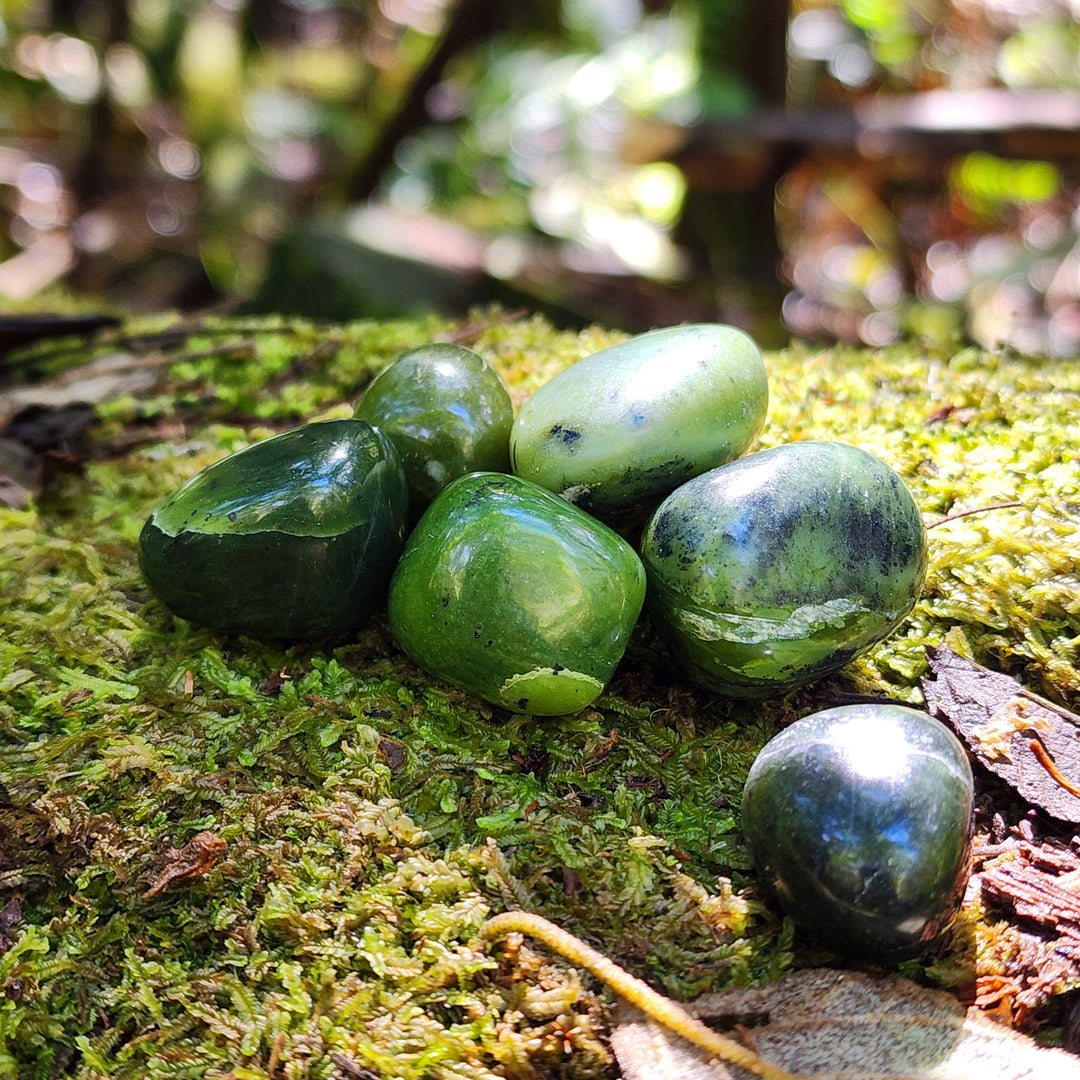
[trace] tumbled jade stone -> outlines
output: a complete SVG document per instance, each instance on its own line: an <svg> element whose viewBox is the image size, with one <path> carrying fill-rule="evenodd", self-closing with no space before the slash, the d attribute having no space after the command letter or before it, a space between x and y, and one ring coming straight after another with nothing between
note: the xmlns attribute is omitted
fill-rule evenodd
<svg viewBox="0 0 1080 1080"><path fill-rule="evenodd" d="M219 630L266 638L304 638L338 633L357 626L383 597L407 528L407 493L402 468L388 439L363 421L344 419L312 423L258 442L213 464L184 483L147 520L140 537L140 566L149 588L175 615Z"/></svg>
<svg viewBox="0 0 1080 1080"><path fill-rule="evenodd" d="M835 442L795 442L752 454L693 479L672 493L654 512L642 533L641 550L648 577L650 609L686 672L699 684L731 697L764 697L779 694L832 672L891 632L913 608L924 579L927 562L926 534L917 506L900 477L885 462L856 447Z"/></svg>
<svg viewBox="0 0 1080 1080"><path fill-rule="evenodd" d="M414 520L450 481L473 471L509 471L509 435L513 419L513 406L507 390L497 372L479 355L457 344L431 343L403 353L374 379L355 408L354 415L378 428L390 439L402 460L410 493L411 510Z"/></svg>
<svg viewBox="0 0 1080 1080"><path fill-rule="evenodd" d="M762 428L767 409L768 385L760 350L751 338L739 329L717 323L669 327L640 335L585 358L554 376L525 403L514 423L509 441L512 471L552 491L602 519L619 524L642 515L679 484L744 452Z"/></svg>
<svg viewBox="0 0 1080 1080"><path fill-rule="evenodd" d="M962 898L969 868L969 841L973 791L972 773L965 751L950 731L924 712L893 704L858 704L829 709L798 720L766 745L750 769L742 799L742 824L758 874L800 928L840 953L871 960L890 961L923 951L951 921Z"/></svg>
<svg viewBox="0 0 1080 1080"><path fill-rule="evenodd" d="M645 585L644 571L634 550L612 530L549 492L515 476L477 472L454 482L436 497L408 539L391 582L388 599L389 622L394 637L409 656L436 677L514 712L557 715L575 712L592 702L602 691L623 654L642 607Z"/></svg>

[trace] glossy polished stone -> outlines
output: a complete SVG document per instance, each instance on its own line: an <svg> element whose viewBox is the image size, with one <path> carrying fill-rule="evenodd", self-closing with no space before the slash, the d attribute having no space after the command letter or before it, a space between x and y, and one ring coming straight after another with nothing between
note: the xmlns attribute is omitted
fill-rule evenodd
<svg viewBox="0 0 1080 1080"><path fill-rule="evenodd" d="M476 472L451 484L435 499L410 536L391 582L387 604L391 630L401 647L431 674L514 712L554 715L576 712L598 697L624 653L644 600L644 571L634 550L611 529L546 490L514 476Z"/></svg>
<svg viewBox="0 0 1080 1080"><path fill-rule="evenodd" d="M968 876L973 783L969 760L957 739L940 723L919 710L891 704L859 704L828 709L795 722L766 745L750 770L743 794L742 825L760 878L803 931L842 954L889 962L925 950L955 915Z"/></svg>
<svg viewBox="0 0 1080 1080"><path fill-rule="evenodd" d="M578 361L549 380L522 407L512 429L510 445L513 472L543 486L598 517L615 523L640 516L685 480L742 454L763 427L769 390L764 364L756 343L740 329L720 324L699 324L666 328L642 334Z"/></svg>
<svg viewBox="0 0 1080 1080"><path fill-rule="evenodd" d="M140 537L140 566L150 590L178 616L215 629L266 638L305 638L340 632L357 626L383 597L404 539L407 522L407 495L403 471L387 438L355 418L312 423L258 442L206 468L175 491L147 520Z"/></svg>
<svg viewBox="0 0 1080 1080"><path fill-rule="evenodd" d="M649 582L649 607L687 674L701 685L731 697L768 697L817 679L838 668L895 629L916 603L927 567L926 533L916 504L899 476L885 462L856 447L839 443L806 441L785 444L750 455L694 478L672 493L656 510L645 526L640 547Z"/></svg>
<svg viewBox="0 0 1080 1080"><path fill-rule="evenodd" d="M472 471L509 471L509 436L514 417L510 396L498 373L479 355L457 344L432 342L403 353L373 380L356 406L354 416L379 428L390 440L401 458L409 487L412 518L416 520L433 499L449 482Z"/></svg>

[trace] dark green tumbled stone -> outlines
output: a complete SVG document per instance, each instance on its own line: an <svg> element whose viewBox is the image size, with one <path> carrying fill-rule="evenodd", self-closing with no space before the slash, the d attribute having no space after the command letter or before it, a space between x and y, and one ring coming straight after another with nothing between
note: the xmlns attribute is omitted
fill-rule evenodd
<svg viewBox="0 0 1080 1080"><path fill-rule="evenodd" d="M414 521L438 493L451 481L472 471L509 471L509 436L514 416L510 396L498 373L480 355L453 343L432 343L404 352L374 379L355 408L354 416L375 426L390 438L403 463L410 492L411 511Z"/></svg>
<svg viewBox="0 0 1080 1080"><path fill-rule="evenodd" d="M917 506L900 477L887 464L864 450L838 442L794 442L749 455L699 476L677 489L657 508L645 527L640 548L648 576L650 609L686 672L698 683L731 697L765 697L779 694L832 672L891 632L911 610L919 595L927 565L926 533Z"/></svg>
<svg viewBox="0 0 1080 1080"><path fill-rule="evenodd" d="M968 874L973 783L969 760L957 739L940 723L919 710L892 704L857 704L825 710L795 722L766 745L750 770L743 794L742 825L758 872L796 924L839 953L871 960L890 961L922 952L950 922L961 901Z"/></svg>
<svg viewBox="0 0 1080 1080"><path fill-rule="evenodd" d="M265 638L306 638L342 632L358 625L382 598L404 541L407 524L407 493L403 471L389 440L362 420L344 419L312 423L254 444L211 465L178 488L149 518L140 535L139 562L149 589L178 616L215 629Z"/></svg>
<svg viewBox="0 0 1080 1080"><path fill-rule="evenodd" d="M512 475L475 473L455 481L437 496L409 537L391 582L387 604L391 630L403 650L432 674L510 711L560 716L584 708L600 694L624 652L644 601L644 571L634 550L611 529L549 492Z"/></svg>

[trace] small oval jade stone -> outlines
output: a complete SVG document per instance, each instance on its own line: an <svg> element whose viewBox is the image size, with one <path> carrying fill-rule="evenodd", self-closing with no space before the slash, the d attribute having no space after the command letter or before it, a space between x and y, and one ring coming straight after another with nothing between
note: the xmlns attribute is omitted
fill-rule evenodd
<svg viewBox="0 0 1080 1080"><path fill-rule="evenodd" d="M642 533L641 550L648 577L650 610L685 671L699 684L728 696L749 698L775 696L834 671L895 629L915 605L927 567L926 533L917 506L899 475L884 462L860 448L835 442L793 442L755 453L698 476L675 491L655 510Z"/></svg>
<svg viewBox="0 0 1080 1080"><path fill-rule="evenodd" d="M605 525L543 489L509 474L475 473L450 483L435 499L409 537L391 582L387 604L391 631L406 653L430 673L509 711L556 716L578 711L598 697L623 655L644 601L644 571L634 549Z"/></svg>
<svg viewBox="0 0 1080 1080"><path fill-rule="evenodd" d="M967 756L955 736L925 712L893 704L856 704L829 709L798 720L766 745L749 771L742 800L742 825L759 875L797 925L820 942L845 955L884 962L923 952L950 922L961 901L969 869L973 779Z"/></svg>
<svg viewBox="0 0 1080 1080"><path fill-rule="evenodd" d="M768 405L767 378L760 350L750 337L737 328L720 324L697 324L660 329L637 336L585 358L555 375L526 402L514 423L510 438L511 467L516 474L543 486L598 517L618 524L639 517L683 481L741 455L761 430Z"/></svg>
<svg viewBox="0 0 1080 1080"><path fill-rule="evenodd" d="M478 354L453 343L432 343L405 352L379 374L367 388L354 410L354 416L375 426L390 439L401 459L409 486L411 509L414 520L449 482L472 471L509 471L509 436L513 419L513 406L508 392L498 373Z"/></svg>
<svg viewBox="0 0 1080 1080"><path fill-rule="evenodd" d="M258 442L213 464L184 483L149 517L140 535L139 563L150 590L176 615L213 629L265 638L305 638L337 633L356 627L383 598L407 528L407 494L403 470L388 439L363 421L344 419L311 423Z"/></svg>

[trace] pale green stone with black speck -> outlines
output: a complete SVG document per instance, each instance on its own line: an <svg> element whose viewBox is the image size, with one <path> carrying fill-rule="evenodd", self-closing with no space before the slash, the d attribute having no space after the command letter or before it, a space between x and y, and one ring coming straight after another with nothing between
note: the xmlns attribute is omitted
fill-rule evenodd
<svg viewBox="0 0 1080 1080"><path fill-rule="evenodd" d="M634 549L608 527L542 488L509 474L475 473L450 483L434 500L410 536L391 581L387 606L391 632L408 655L434 676L514 712L544 715L571 714L590 704L602 692L625 650L644 601L645 572Z"/></svg>
<svg viewBox="0 0 1080 1080"><path fill-rule="evenodd" d="M632 338L580 360L545 383L522 407L509 436L512 471L554 492L600 518L616 524L641 517L669 492L695 475L736 458L748 448L763 426L769 397L766 372L758 345L742 330L722 324L695 324L655 330Z"/></svg>
<svg viewBox="0 0 1080 1080"><path fill-rule="evenodd" d="M650 608L686 672L699 684L733 697L768 697L829 674L891 632L914 607L927 567L926 533L917 506L899 475L876 456L848 444L809 441L785 444L735 461L695 478L676 490L658 507L644 528L641 550L649 581Z"/></svg>

